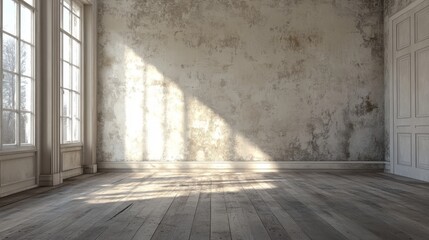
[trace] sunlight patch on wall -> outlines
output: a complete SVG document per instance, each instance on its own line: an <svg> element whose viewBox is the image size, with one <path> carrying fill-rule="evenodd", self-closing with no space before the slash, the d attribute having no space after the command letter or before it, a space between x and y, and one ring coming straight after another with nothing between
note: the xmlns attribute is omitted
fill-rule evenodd
<svg viewBox="0 0 429 240"><path fill-rule="evenodd" d="M256 161L261 160L271 160L270 157L249 140L232 129L224 119L194 96L188 95L168 76L164 75L157 67L146 62L129 47L124 47L125 70L124 74L125 80L125 133L123 141L124 147L124 161L131 161L213 161L246 160Z"/></svg>
<svg viewBox="0 0 429 240"><path fill-rule="evenodd" d="M125 90L127 94L125 96L125 130L126 132L124 137L125 139L124 146L125 154L124 158L127 160L135 160L144 158L144 148L142 148L141 144L145 135L144 132L144 120L145 116L144 105L144 94L146 90L144 82L145 81L144 74L145 64L142 58L137 55L133 50L126 46L124 47L124 59L126 68L124 74L126 80Z"/></svg>

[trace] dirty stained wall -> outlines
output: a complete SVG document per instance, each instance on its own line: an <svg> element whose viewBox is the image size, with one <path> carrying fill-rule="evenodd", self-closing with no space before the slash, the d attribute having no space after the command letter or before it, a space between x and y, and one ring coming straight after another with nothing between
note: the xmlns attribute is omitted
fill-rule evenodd
<svg viewBox="0 0 429 240"><path fill-rule="evenodd" d="M390 92L392 87L391 83L390 74L390 65L391 49L389 49L389 30L389 19L396 13L405 8L410 4L417 0L384 0L384 50L384 72L385 90L384 94L385 98L385 151L385 161L390 162L390 147L389 143L390 135L390 103L391 105L390 96ZM387 167L390 168L390 166Z"/></svg>
<svg viewBox="0 0 429 240"><path fill-rule="evenodd" d="M365 160L382 160L384 155L383 10L382 0L300 0L184 0L180 1L160 0L103 0L99 2L98 42L99 73L98 86L98 161L233 161L248 160L252 161Z"/></svg>

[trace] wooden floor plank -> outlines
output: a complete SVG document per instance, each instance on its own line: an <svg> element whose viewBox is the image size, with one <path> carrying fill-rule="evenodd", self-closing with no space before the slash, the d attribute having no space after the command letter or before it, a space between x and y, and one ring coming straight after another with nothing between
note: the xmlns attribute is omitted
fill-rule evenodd
<svg viewBox="0 0 429 240"><path fill-rule="evenodd" d="M300 183L295 182L297 187L303 188L313 192L313 196L329 205L344 216L355 221L358 224L367 229L382 239L412 239L409 235L395 227L386 223L383 218L378 215L374 212L367 212L360 208L357 201L353 204L348 203L354 200L353 196L346 194L344 190L332 193L314 185L321 182L325 182L325 179L321 179L317 177L313 178L311 175L307 175L304 181L300 181ZM329 174L324 177L329 178ZM327 181L327 185L331 185L328 181Z"/></svg>
<svg viewBox="0 0 429 240"><path fill-rule="evenodd" d="M5 200L0 199L0 217L0 239L169 239L306 239L426 239L429 234L429 184L404 178L399 178L377 173L335 172L330 173L313 171L266 173L238 172L234 173L208 172L171 172L124 173L107 173L89 177L79 177L62 186L48 191L42 190L33 190Z"/></svg>
<svg viewBox="0 0 429 240"><path fill-rule="evenodd" d="M187 180L179 184L181 188L178 192L172 203L159 224L153 235L151 239L163 239L188 239L189 236L176 236L177 233L183 234L181 227L183 222L192 222L194 214L193 210L193 204L196 203L196 197L194 193L194 183L192 180L192 175ZM187 227L191 230L191 223ZM191 221L189 219L192 217Z"/></svg>
<svg viewBox="0 0 429 240"><path fill-rule="evenodd" d="M247 177L240 175L238 179L241 184L241 191L245 192L249 200L250 200L266 230L272 240L290 239L290 237L277 218L272 212L266 203L253 187L252 184L254 180L251 176Z"/></svg>
<svg viewBox="0 0 429 240"><path fill-rule="evenodd" d="M305 233L302 229L288 213L273 199L271 195L267 193L266 189L272 188L271 183L277 180L263 176L263 179L257 179L253 178L254 182L252 186L261 196L270 208L272 212L277 218L292 240L308 240L310 239Z"/></svg>
<svg viewBox="0 0 429 240"><path fill-rule="evenodd" d="M275 188L267 189L267 191L294 219L310 238L327 239L325 240L334 239L345 239L345 236L324 220L305 204L298 200L289 192L283 189L282 185L278 182L274 182Z"/></svg>
<svg viewBox="0 0 429 240"><path fill-rule="evenodd" d="M217 240L230 240L231 238L230 225L226 205L225 194L224 189L224 185L219 175L214 173L211 178L212 182L211 195L211 209L210 213L211 217L210 224L211 224L210 235L210 239Z"/></svg>
<svg viewBox="0 0 429 240"><path fill-rule="evenodd" d="M191 234L189 240L199 240L210 239L211 214L211 180L208 176L204 176L199 182L202 186L200 195L198 201L197 207L192 225Z"/></svg>

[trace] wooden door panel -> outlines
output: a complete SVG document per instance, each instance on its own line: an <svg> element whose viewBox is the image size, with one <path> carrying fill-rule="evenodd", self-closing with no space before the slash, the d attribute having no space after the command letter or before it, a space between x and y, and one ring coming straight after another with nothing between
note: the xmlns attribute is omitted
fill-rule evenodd
<svg viewBox="0 0 429 240"><path fill-rule="evenodd" d="M416 134L416 145L417 167L422 169L426 169L429 170L429 134Z"/></svg>
<svg viewBox="0 0 429 240"><path fill-rule="evenodd" d="M412 134L408 133L400 133L398 134L397 135L397 164L400 165L407 166L411 166L412 164Z"/></svg>
<svg viewBox="0 0 429 240"><path fill-rule="evenodd" d="M416 117L429 117L429 47L425 48L417 51L416 54ZM429 25L426 27L429 28Z"/></svg>
<svg viewBox="0 0 429 240"><path fill-rule="evenodd" d="M408 54L399 58L397 61L397 112L398 118L411 118L411 58L410 54Z"/></svg>
<svg viewBox="0 0 429 240"><path fill-rule="evenodd" d="M396 50L398 51L405 48L410 46L411 42L411 22L410 17L408 17L406 18L397 24L396 30L397 34L396 39L397 42L396 46Z"/></svg>
<svg viewBox="0 0 429 240"><path fill-rule="evenodd" d="M418 11L415 15L415 23L416 35L415 40L416 38L416 43L429 38L429 6L426 6L426 7Z"/></svg>

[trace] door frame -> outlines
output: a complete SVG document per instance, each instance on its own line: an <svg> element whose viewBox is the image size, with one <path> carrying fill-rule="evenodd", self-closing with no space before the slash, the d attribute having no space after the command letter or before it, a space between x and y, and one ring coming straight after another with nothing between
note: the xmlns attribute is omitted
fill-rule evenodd
<svg viewBox="0 0 429 240"><path fill-rule="evenodd" d="M389 75L388 79L389 85L389 161L390 168L388 172L394 174L395 172L394 154L396 150L394 147L394 118L395 120L394 111L394 103L395 105L394 96L394 71L393 73L394 67L394 62L393 33L393 21L400 16L411 10L425 1L426 0L416 0L403 9L394 14L388 18L388 37L386 53L388 54L387 59L387 71Z"/></svg>

